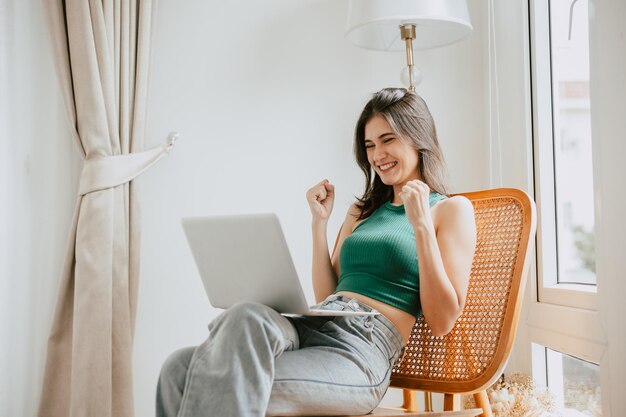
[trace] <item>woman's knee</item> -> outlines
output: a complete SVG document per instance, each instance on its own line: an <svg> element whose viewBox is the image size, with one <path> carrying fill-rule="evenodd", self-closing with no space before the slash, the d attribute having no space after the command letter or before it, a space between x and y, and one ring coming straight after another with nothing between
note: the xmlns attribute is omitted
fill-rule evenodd
<svg viewBox="0 0 626 417"><path fill-rule="evenodd" d="M232 306L227 310L224 313L227 318L239 322L250 320L256 321L257 320L264 320L272 313L272 309L262 304L251 302L241 302Z"/></svg>
<svg viewBox="0 0 626 417"><path fill-rule="evenodd" d="M290 333L296 332L285 318L271 308L261 304L249 302L242 302L232 306L209 324L210 337L225 337L232 341L239 337L248 339L251 335L261 337L261 340L282 340L286 338L294 341L297 336Z"/></svg>
<svg viewBox="0 0 626 417"><path fill-rule="evenodd" d="M185 347L177 350L170 354L163 364L161 370L161 378L175 379L178 380L182 378L184 380L195 349L195 347Z"/></svg>

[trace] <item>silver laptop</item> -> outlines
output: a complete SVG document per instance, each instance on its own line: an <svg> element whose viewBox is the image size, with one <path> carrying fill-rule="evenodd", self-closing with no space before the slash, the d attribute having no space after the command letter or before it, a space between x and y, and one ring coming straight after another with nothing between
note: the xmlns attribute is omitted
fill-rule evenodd
<svg viewBox="0 0 626 417"><path fill-rule="evenodd" d="M313 309L308 306L278 219L275 214L253 214L249 215L219 216L183 218L182 224L211 305L218 308L227 308L236 303L246 301L264 304L283 314L336 316L351 315L373 315L379 313L358 311Z"/></svg>

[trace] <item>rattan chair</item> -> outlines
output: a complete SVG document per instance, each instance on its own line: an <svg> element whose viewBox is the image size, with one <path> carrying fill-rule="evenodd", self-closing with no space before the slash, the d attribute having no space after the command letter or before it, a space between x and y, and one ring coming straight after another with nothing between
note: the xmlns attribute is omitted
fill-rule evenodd
<svg viewBox="0 0 626 417"><path fill-rule="evenodd" d="M423 317L417 321L403 356L394 366L391 381L391 387L403 388L404 404L396 409L378 408L370 415L399 416L493 416L486 392L487 388L499 378L510 355L518 323L525 280L528 273L530 248L536 229L535 204L526 193L516 189L502 188L461 194L471 200L474 206L477 231L477 243L464 310L450 333L443 337L433 337ZM444 412L431 412L430 396L432 392L444 394ZM473 394L478 409L460 410L459 394ZM421 412L417 410L416 390L425 392L425 402L427 410Z"/></svg>

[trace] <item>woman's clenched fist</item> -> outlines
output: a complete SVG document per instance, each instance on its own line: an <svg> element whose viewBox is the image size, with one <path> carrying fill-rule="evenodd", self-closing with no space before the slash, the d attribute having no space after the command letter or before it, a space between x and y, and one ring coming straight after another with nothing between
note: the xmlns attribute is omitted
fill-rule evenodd
<svg viewBox="0 0 626 417"><path fill-rule="evenodd" d="M308 190L306 195L314 220L328 220L332 211L334 202L334 186L329 181L325 179Z"/></svg>

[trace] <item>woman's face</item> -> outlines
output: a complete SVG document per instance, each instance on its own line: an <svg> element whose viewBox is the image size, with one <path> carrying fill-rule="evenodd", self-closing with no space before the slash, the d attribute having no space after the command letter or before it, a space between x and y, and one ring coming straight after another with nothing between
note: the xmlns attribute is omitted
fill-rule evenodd
<svg viewBox="0 0 626 417"><path fill-rule="evenodd" d="M398 190L407 182L414 179L419 179L418 168L418 152L405 141L395 134L383 116L376 115L365 124L365 144L368 160L371 165L379 176L384 184L395 186L394 189L397 195Z"/></svg>

